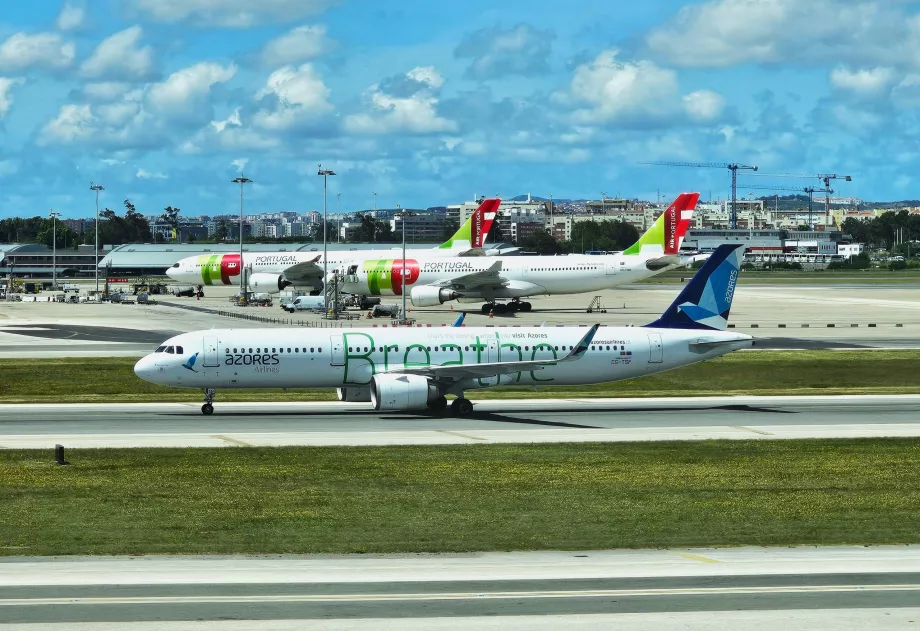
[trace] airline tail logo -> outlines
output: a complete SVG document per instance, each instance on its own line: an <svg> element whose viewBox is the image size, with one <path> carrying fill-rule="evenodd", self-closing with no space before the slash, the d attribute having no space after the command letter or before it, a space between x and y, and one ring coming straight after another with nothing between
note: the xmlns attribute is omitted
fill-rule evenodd
<svg viewBox="0 0 920 631"><path fill-rule="evenodd" d="M654 254L666 254L673 255L678 254L680 248L690 226L693 213L699 198L699 193L682 193L658 219L652 227L634 244L623 253L626 254L639 254L640 252Z"/></svg>
<svg viewBox="0 0 920 631"><path fill-rule="evenodd" d="M484 200L479 207L458 230L451 239L441 245L440 249L458 249L479 248L483 246L497 213L501 200L496 198Z"/></svg>

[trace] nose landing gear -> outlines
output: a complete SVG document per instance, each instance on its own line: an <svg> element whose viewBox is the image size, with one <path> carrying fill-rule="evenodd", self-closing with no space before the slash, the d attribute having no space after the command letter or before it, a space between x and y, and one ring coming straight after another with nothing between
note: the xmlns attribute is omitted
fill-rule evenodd
<svg viewBox="0 0 920 631"><path fill-rule="evenodd" d="M212 404L216 393L216 389L210 388L205 389L205 403L202 405L201 410L202 414L206 415L210 415L214 412L213 404Z"/></svg>

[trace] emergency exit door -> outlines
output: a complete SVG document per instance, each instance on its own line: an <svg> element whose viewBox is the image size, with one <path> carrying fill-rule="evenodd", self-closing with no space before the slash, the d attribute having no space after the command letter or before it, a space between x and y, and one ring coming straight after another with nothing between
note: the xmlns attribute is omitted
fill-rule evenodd
<svg viewBox="0 0 920 631"><path fill-rule="evenodd" d="M648 335L650 356L649 354L649 363L663 363L663 354L662 337L660 333L650 333Z"/></svg>
<svg viewBox="0 0 920 631"><path fill-rule="evenodd" d="M331 363L332 366L343 366L345 362L345 357L343 345L343 337L340 335L334 335L330 337Z"/></svg>

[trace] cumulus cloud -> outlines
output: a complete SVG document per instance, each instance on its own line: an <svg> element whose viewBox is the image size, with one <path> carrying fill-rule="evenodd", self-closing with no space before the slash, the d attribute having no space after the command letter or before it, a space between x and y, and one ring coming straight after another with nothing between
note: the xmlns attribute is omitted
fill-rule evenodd
<svg viewBox="0 0 920 631"><path fill-rule="evenodd" d="M60 30L64 31L76 29L82 26L85 18L84 8L72 5L69 1L65 3L56 20L56 27Z"/></svg>
<svg viewBox="0 0 920 631"><path fill-rule="evenodd" d="M43 33L29 34L22 32L17 32L11 36L0 45L0 70L20 71L34 69L62 70L71 66L75 58L75 47L73 43L65 41L58 33Z"/></svg>
<svg viewBox="0 0 920 631"><path fill-rule="evenodd" d="M260 56L263 64L268 67L276 67L293 64L316 57L324 52L330 46L330 42L326 35L326 27L321 25L314 26L304 25L296 28L268 42L263 49Z"/></svg>
<svg viewBox="0 0 920 631"><path fill-rule="evenodd" d="M154 172L148 171L140 167L136 172L135 176L139 179L168 179L167 175L160 172Z"/></svg>
<svg viewBox="0 0 920 631"><path fill-rule="evenodd" d="M147 99L150 107L165 114L180 115L194 113L198 110L214 85L227 82L235 76L237 68L233 65L223 66L213 62L201 62L175 72L163 81L150 86L147 92Z"/></svg>
<svg viewBox="0 0 920 631"><path fill-rule="evenodd" d="M269 22L287 22L318 14L339 0L263 0L256 2L249 0L130 0L131 4L138 10L156 20L166 22L176 22L185 21L202 26L215 26L241 28Z"/></svg>
<svg viewBox="0 0 920 631"><path fill-rule="evenodd" d="M723 112L725 105L725 99L719 94L715 92L707 90L699 90L683 96L683 105L685 110L691 119L703 122L710 121L718 118Z"/></svg>
<svg viewBox="0 0 920 631"><path fill-rule="evenodd" d="M263 101L267 106L255 114L253 123L262 128L272 130L285 130L317 119L331 111L332 107L328 100L330 91L312 65L308 63L298 67L286 66L277 70L270 75L265 85L255 96L256 100Z"/></svg>
<svg viewBox="0 0 920 631"><path fill-rule="evenodd" d="M472 59L466 75L479 80L496 79L512 75L534 76L549 71L548 59L555 35L550 31L539 31L526 24L520 24L509 29L503 29L499 27L485 28L466 35L454 51L455 57Z"/></svg>
<svg viewBox="0 0 920 631"><path fill-rule="evenodd" d="M95 79L137 80L147 78L152 74L154 67L154 54L151 46L140 46L139 42L143 33L140 26L135 25L108 37L99 44L89 58L84 61L81 67L81 72L85 77Z"/></svg>
<svg viewBox="0 0 920 631"><path fill-rule="evenodd" d="M456 131L457 127L456 123L439 115L437 109L439 101L438 93L445 80L434 67L426 66L414 68L405 74L372 86L364 95L371 112L349 115L345 120L345 129L353 133L362 134L388 134L392 133L425 134Z"/></svg>
<svg viewBox="0 0 920 631"><path fill-rule="evenodd" d="M13 102L12 93L13 88L23 83L23 79L19 78L12 78L0 77L0 118L3 118L9 110Z"/></svg>
<svg viewBox="0 0 920 631"><path fill-rule="evenodd" d="M832 86L839 90L853 93L860 96L871 96L879 94L887 90L894 79L894 73L893 69L885 67L851 70L841 65L831 70L830 79Z"/></svg>
<svg viewBox="0 0 920 631"><path fill-rule="evenodd" d="M131 85L127 83L115 82L92 82L84 85L80 92L85 100L105 102L123 98L128 93L131 91Z"/></svg>

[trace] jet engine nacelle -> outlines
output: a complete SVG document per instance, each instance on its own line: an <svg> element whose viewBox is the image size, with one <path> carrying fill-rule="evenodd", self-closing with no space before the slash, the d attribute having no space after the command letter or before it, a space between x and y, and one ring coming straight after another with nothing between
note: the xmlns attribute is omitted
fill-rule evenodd
<svg viewBox="0 0 920 631"><path fill-rule="evenodd" d="M401 374L379 374L372 378L370 389L370 397L375 409L383 411L397 411L423 409L440 396L439 389L425 377L419 375Z"/></svg>
<svg viewBox="0 0 920 631"><path fill-rule="evenodd" d="M411 288L410 298L413 305L418 307L437 306L449 301L459 298L457 292L448 289L444 289L433 286L419 286Z"/></svg>
<svg viewBox="0 0 920 631"><path fill-rule="evenodd" d="M251 290L268 293L277 293L294 284L279 274L261 273L254 273L249 278L249 286Z"/></svg>
<svg viewBox="0 0 920 631"><path fill-rule="evenodd" d="M337 389L338 400L346 402L371 402L371 389L367 386L353 386L351 387L342 387Z"/></svg>

